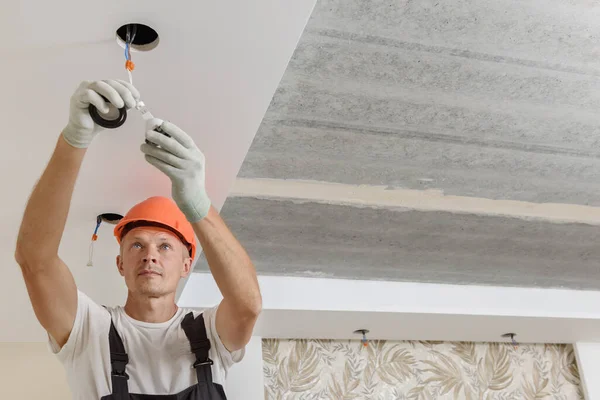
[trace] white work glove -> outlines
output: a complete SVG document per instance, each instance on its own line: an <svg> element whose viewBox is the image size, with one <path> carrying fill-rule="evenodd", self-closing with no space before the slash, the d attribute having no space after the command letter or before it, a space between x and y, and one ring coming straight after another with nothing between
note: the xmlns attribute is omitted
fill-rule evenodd
<svg viewBox="0 0 600 400"><path fill-rule="evenodd" d="M128 109L135 107L140 98L138 90L129 83L121 80L105 80L101 81L83 81L79 86L71 97L70 102L70 110L68 123L62 133L65 140L71 145L78 148L86 148L89 146L96 134L104 129L93 121L88 110L89 105L92 104L97 108L101 116L106 113L106 118L112 118L111 114L124 106ZM108 99L109 103L104 100L101 95Z"/></svg>
<svg viewBox="0 0 600 400"><path fill-rule="evenodd" d="M155 145L145 143L141 145L141 150L145 155L146 160L168 176L172 183L172 197L189 222L196 222L204 218L208 214L211 204L205 188L205 156L198 148L191 137L175 125L169 122L158 119L153 119L147 123L146 139ZM157 126L170 137L156 131Z"/></svg>

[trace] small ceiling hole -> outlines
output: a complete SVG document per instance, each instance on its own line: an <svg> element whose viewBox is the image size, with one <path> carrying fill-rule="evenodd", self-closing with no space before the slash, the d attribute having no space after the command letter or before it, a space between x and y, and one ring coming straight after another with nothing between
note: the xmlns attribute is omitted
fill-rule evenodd
<svg viewBox="0 0 600 400"><path fill-rule="evenodd" d="M117 224L123 217L122 215L115 213L104 213L97 216L97 219L113 225Z"/></svg>
<svg viewBox="0 0 600 400"><path fill-rule="evenodd" d="M117 41L121 47L125 48L125 45L127 37L128 27L131 36L133 36L133 40L130 48L135 51L150 51L157 47L160 39L158 33L152 28L146 25L137 23L131 23L121 26L116 32L116 37Z"/></svg>

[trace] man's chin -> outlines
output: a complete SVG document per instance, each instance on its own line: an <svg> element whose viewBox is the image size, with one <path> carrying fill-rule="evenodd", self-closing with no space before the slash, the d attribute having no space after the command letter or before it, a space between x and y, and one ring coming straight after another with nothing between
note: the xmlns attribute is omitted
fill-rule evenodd
<svg viewBox="0 0 600 400"><path fill-rule="evenodd" d="M140 284L142 285L137 285L136 290L136 292L142 295L147 296L157 297L165 294L163 289L161 285L153 284Z"/></svg>

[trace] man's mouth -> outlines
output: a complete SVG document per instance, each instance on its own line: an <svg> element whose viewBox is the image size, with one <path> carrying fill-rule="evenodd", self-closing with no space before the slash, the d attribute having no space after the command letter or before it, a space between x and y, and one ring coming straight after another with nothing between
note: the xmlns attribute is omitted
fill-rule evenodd
<svg viewBox="0 0 600 400"><path fill-rule="evenodd" d="M144 270L139 273L140 276L152 275L156 275L160 276L161 274L155 271L151 270Z"/></svg>

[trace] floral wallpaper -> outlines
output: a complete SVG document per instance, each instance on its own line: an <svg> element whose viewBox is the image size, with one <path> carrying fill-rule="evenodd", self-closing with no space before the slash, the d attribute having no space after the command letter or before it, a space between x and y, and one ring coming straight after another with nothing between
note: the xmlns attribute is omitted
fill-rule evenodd
<svg viewBox="0 0 600 400"><path fill-rule="evenodd" d="M508 343L432 342L401 342L371 341L366 348L360 341L304 340L285 340L263 339L263 351L265 386L265 400L315 400L327 399L342 400L361 399L384 400L446 400L450 399L471 400L584 400L573 348L569 345L536 345L526 344L515 347Z"/></svg>

